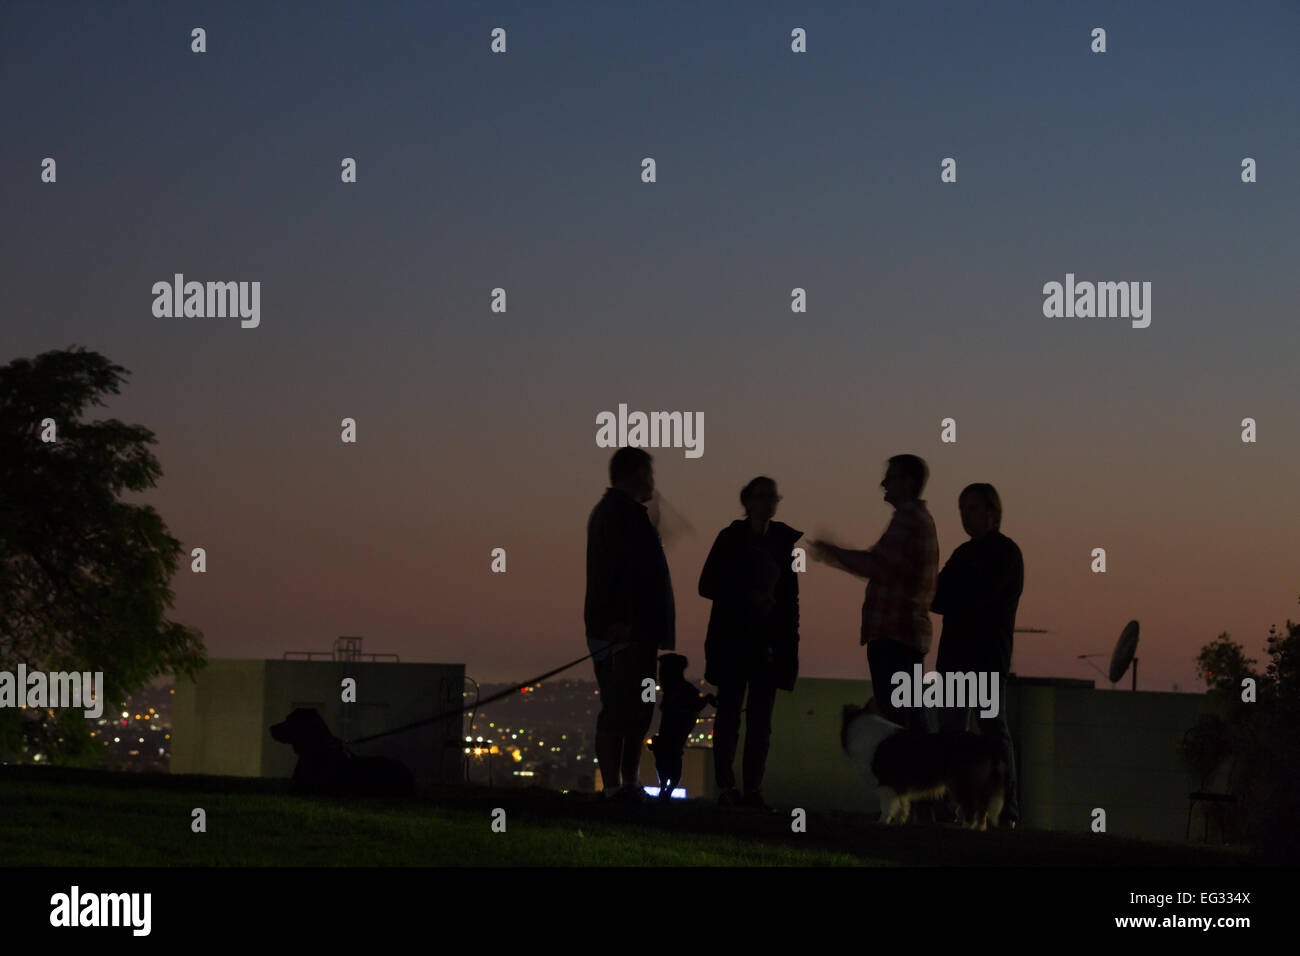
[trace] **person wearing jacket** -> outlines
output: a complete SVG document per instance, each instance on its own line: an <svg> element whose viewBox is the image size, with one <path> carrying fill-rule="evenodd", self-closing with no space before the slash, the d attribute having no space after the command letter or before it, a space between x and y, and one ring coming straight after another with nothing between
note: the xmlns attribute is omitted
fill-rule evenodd
<svg viewBox="0 0 1300 956"><path fill-rule="evenodd" d="M999 825L1014 828L1020 820L1014 743L1009 729L1006 709L1008 678L1010 672L1016 615L1024 584L1024 556L1014 541L1001 533L1002 503L994 485L976 482L963 489L958 502L962 525L971 539L957 547L937 577L937 586L931 610L945 617L935 666L938 673L989 673L999 682L1000 712L988 718L973 714L978 733L996 742L1007 765L1005 799ZM975 708L950 706L940 713L940 728L948 731L967 730Z"/></svg>
<svg viewBox="0 0 1300 956"><path fill-rule="evenodd" d="M644 504L655 492L652 457L640 448L622 447L612 457L609 466L610 486L592 511L588 523L584 618L587 644L598 685L601 706L596 723L595 749L606 796L622 801L641 802L645 797L638 778L641 755L653 716L654 702L642 700L643 681L655 681L657 651L675 648L675 610L670 574L660 539Z"/></svg>
<svg viewBox="0 0 1300 956"><path fill-rule="evenodd" d="M777 689L793 690L798 670L798 581L792 566L792 549L803 533L773 519L780 497L773 479L761 476L749 481L739 496L746 515L718 533L698 583L700 595L713 601L705 645L705 679L718 687L713 744L716 780L721 805L743 804L770 811L760 792L770 741L771 721ZM743 769L744 794L736 789L734 766L743 703L747 714Z"/></svg>

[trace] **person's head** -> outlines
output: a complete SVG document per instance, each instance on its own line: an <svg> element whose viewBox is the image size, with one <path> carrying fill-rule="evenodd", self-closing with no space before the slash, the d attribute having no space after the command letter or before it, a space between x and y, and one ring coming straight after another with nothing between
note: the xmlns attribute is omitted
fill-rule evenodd
<svg viewBox="0 0 1300 956"><path fill-rule="evenodd" d="M928 478L928 467L922 459L915 455L901 454L889 458L885 476L880 485L885 489L885 501L897 506L920 497Z"/></svg>
<svg viewBox="0 0 1300 956"><path fill-rule="evenodd" d="M1000 529L1002 509L1000 498L995 488L989 483L976 483L966 486L959 497L959 508L964 529L973 539Z"/></svg>
<svg viewBox="0 0 1300 956"><path fill-rule="evenodd" d="M638 501L644 502L650 499L654 491L652 457L642 449L631 447L622 447L615 452L610 461L609 469L611 486L624 491Z"/></svg>
<svg viewBox="0 0 1300 956"><path fill-rule="evenodd" d="M740 492L740 500L747 518L768 521L774 516L780 497L774 480L765 476L759 476L748 482Z"/></svg>

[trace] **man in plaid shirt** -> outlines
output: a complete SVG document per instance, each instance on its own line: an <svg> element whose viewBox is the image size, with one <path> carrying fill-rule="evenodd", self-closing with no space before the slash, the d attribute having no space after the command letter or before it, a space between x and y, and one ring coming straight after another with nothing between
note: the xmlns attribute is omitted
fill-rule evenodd
<svg viewBox="0 0 1300 956"><path fill-rule="evenodd" d="M896 708L891 703L892 675L902 671L911 682L914 665L922 663L931 646L932 632L929 611L935 594L939 554L935 525L920 495L928 479L928 468L922 459L913 455L891 456L884 479L885 500L895 507L894 517L878 542L869 551L848 550L823 541L812 542L813 557L869 579L863 608L860 644L866 645L874 696L883 718L926 733L930 728L924 707Z"/></svg>

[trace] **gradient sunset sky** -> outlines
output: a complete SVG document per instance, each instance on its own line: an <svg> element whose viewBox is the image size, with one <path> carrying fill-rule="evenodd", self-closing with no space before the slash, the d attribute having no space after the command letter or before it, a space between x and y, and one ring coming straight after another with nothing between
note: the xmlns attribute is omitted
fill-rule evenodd
<svg viewBox="0 0 1300 956"><path fill-rule="evenodd" d="M963 540L956 497L968 482L993 482L1027 566L1018 624L1051 632L1017 637L1017 673L1096 678L1078 654L1108 653L1128 619L1142 622L1140 688L1193 690L1196 650L1226 630L1262 662L1267 627L1300 617L1300 321L1299 6L1293 3L530 4L9 3L0 6L0 200L6 316L0 327L0 363L76 344L100 352L133 373L121 397L90 413L152 428L165 477L145 496L184 545L208 550L207 574L177 573L172 618L203 630L209 656L250 658L326 648L344 633L410 661L459 661L480 681L523 679L583 654L585 520L605 487L609 450L596 447L596 414L619 407L704 413L704 457L654 448L658 487L695 528L668 549L678 606L678 646L701 677L708 603L696 594L699 572L716 532L739 514L738 489L758 473L778 480L781 521L862 548L874 543L891 516L879 486L887 456L908 451L926 458L942 563ZM857 629L864 582L813 564L801 579L803 676L866 677ZM238 319L154 318L151 286L179 272L193 280L261 281L261 327L241 330ZM1044 318L1042 286L1077 279L1152 282L1152 322ZM341 158L357 158L358 183L340 183ZM341 418L358 420L358 444L340 442ZM488 311L495 286L508 290L508 314ZM192 27L207 29L208 53L190 53ZM940 183L940 159L957 159L958 182ZM58 184L39 182L44 157L58 160ZM508 30L508 54L488 50L495 26ZM808 289L808 313L790 312L793 287ZM808 54L790 52L792 28L807 29ZM1242 418L1258 420L1258 444L1240 441ZM1090 572L1092 548L1107 549L1108 573ZM942 418L957 419L957 444L940 442ZM489 572L494 547L507 549L507 574ZM658 183L640 182L644 156L657 159ZM1245 156L1258 161L1258 183L1240 182ZM1089 52L1096 26L1107 30L1108 53Z"/></svg>

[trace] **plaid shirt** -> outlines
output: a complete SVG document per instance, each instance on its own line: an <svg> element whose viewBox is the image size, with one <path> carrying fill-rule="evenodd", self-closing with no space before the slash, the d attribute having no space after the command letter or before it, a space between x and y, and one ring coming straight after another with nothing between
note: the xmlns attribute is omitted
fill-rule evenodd
<svg viewBox="0 0 1300 956"><path fill-rule="evenodd" d="M929 611L935 594L939 556L936 528L923 500L915 499L896 508L892 519L883 535L870 552L876 560L885 566L885 571L872 576L867 586L862 616L861 645L877 639L892 639L927 654L933 637Z"/></svg>

